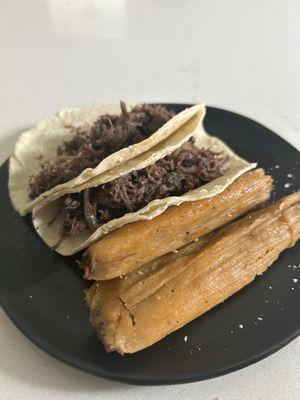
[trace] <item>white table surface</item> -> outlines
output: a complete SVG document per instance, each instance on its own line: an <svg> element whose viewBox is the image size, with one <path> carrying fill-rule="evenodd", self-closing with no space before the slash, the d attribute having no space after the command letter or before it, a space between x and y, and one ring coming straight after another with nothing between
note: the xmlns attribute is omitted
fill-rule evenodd
<svg viewBox="0 0 300 400"><path fill-rule="evenodd" d="M63 107L99 102L112 102L121 99L132 101L191 102L204 101L209 104L237 111L252 117L273 129L299 148L300 110L300 2L296 0L283 1L279 0L177 0L47 0L1 0L0 9L0 164L7 158L19 133L40 119ZM164 387L138 387L114 383L91 376L65 365L49 356L27 340L0 310L0 399L28 399L156 399L251 400L295 400L300 398L300 339L296 340L277 353L254 365L226 376L204 382Z"/></svg>

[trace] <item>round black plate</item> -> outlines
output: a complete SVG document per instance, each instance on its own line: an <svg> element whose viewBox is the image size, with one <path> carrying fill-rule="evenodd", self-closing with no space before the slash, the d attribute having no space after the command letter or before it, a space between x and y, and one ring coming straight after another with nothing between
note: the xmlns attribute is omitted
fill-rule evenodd
<svg viewBox="0 0 300 400"><path fill-rule="evenodd" d="M150 348L133 355L106 354L88 321L88 310L84 302L83 290L89 285L82 278L74 262L75 258L64 258L52 251L42 242L34 231L29 217L22 219L13 209L9 200L7 188L7 163L0 169L0 234L1 238L0 255L0 297L3 308L16 325L38 346L64 362L105 378L139 384L166 384L188 382L210 378L244 367L274 352L300 334L300 315L299 311L300 293L299 283L292 280L300 278L300 243L284 253L264 275L225 302ZM274 176L275 184L273 199L281 197L297 189L300 181L299 152L269 129L243 116L224 110L208 107L205 125L209 133L221 138L239 154L250 161L257 162ZM188 105L167 105L178 113Z"/></svg>

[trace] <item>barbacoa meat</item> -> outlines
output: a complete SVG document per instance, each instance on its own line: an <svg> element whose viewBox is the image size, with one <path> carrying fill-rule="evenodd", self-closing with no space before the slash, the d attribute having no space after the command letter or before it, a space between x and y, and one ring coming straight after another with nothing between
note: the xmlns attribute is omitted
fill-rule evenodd
<svg viewBox="0 0 300 400"><path fill-rule="evenodd" d="M70 194L62 198L62 207L66 213L63 229L63 236L75 235L87 228L92 232L103 224L113 219L122 217L127 213L137 211L155 199L161 199L170 196L179 196L204 184L222 175L221 168L224 162L224 157L207 149L198 149L191 140L172 153L154 164L140 170L132 172L95 188L87 189L80 193Z"/></svg>
<svg viewBox="0 0 300 400"><path fill-rule="evenodd" d="M103 115L93 124L89 132L79 130L70 141L63 143L57 150L57 159L41 165L40 173L29 178L29 196L32 200L37 197L42 193L58 185L66 182L78 176L84 169L96 167L104 158L117 151L128 146L139 142L147 138L174 116L173 111L168 111L165 107L146 104L136 106L131 111L127 111L125 103L121 102L121 115Z"/></svg>

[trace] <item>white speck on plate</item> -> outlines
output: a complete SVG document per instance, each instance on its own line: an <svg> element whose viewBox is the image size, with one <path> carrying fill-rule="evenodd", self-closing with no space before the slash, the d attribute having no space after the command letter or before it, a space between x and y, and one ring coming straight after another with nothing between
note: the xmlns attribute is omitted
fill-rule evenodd
<svg viewBox="0 0 300 400"><path fill-rule="evenodd" d="M293 282L296 283L298 282L298 279L297 278L293 278Z"/></svg>
<svg viewBox="0 0 300 400"><path fill-rule="evenodd" d="M257 320L262 321L263 319L263 318L259 316L258 318L257 316Z"/></svg>
<svg viewBox="0 0 300 400"><path fill-rule="evenodd" d="M272 286L269 286L269 289L272 289Z"/></svg>
<svg viewBox="0 0 300 400"><path fill-rule="evenodd" d="M185 336L184 339L185 342L187 342L188 338L188 336Z"/></svg>
<svg viewBox="0 0 300 400"><path fill-rule="evenodd" d="M284 184L285 189L286 188L290 188L288 187L292 186L292 184L288 182Z"/></svg>
<svg viewBox="0 0 300 400"><path fill-rule="evenodd" d="M294 290L294 287L291 287L291 290Z"/></svg>
<svg viewBox="0 0 300 400"><path fill-rule="evenodd" d="M280 167L280 165L275 165L275 169L279 169Z"/></svg>
<svg viewBox="0 0 300 400"><path fill-rule="evenodd" d="M293 174L289 173L287 175L288 178L294 178Z"/></svg>
<svg viewBox="0 0 300 400"><path fill-rule="evenodd" d="M34 297L31 295L29 295L29 298L32 299Z"/></svg>
<svg viewBox="0 0 300 400"><path fill-rule="evenodd" d="M230 334L233 334L235 332L232 330L231 329Z"/></svg>
<svg viewBox="0 0 300 400"><path fill-rule="evenodd" d="M66 318L69 319L70 317L70 315L67 315Z"/></svg>
<svg viewBox="0 0 300 400"><path fill-rule="evenodd" d="M239 328L242 329L244 328L243 324L239 324Z"/></svg>

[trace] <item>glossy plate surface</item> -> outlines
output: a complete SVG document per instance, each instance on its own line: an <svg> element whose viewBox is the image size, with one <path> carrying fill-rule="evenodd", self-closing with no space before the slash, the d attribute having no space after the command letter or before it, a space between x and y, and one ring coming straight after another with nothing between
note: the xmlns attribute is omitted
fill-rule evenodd
<svg viewBox="0 0 300 400"><path fill-rule="evenodd" d="M300 315L299 311L300 297L300 243L285 252L264 275L225 302L150 348L136 354L122 357L116 354L106 354L88 322L88 310L84 302L83 290L89 286L82 279L72 257L65 259L49 249L39 238L32 228L30 217L22 219L13 209L9 200L7 188L7 163L0 168L0 235L1 239L0 254L0 300L5 311L26 336L47 352L69 364L102 377L120 381L141 384L166 384L187 382L211 378L246 366L267 356L298 336L300 332ZM229 111L208 107L205 125L209 133L222 139L240 155L252 162L256 162L274 177L275 185L272 199L277 199L299 188L300 176L300 156L298 151L270 130L254 121ZM167 105L178 113L188 105Z"/></svg>

